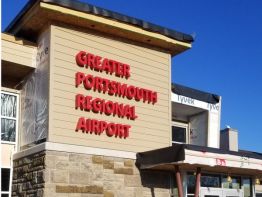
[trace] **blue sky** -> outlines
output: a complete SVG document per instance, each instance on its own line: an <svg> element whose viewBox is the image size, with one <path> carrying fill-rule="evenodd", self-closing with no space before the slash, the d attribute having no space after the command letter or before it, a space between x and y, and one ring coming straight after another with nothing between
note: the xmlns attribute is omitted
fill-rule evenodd
<svg viewBox="0 0 262 197"><path fill-rule="evenodd" d="M255 151L262 152L262 73L262 1L258 0L249 1L247 0L215 0L211 1L203 0L168 0L159 1L141 0L124 1L120 0L109 1L95 0L88 0L89 3L148 21L183 32L195 35L195 40L192 49L172 59L172 80L174 82L202 90L218 94L222 96L222 110L221 129L227 125L239 130L239 144L241 149L251 150ZM25 0L2 0L2 31L10 22L27 1Z"/></svg>

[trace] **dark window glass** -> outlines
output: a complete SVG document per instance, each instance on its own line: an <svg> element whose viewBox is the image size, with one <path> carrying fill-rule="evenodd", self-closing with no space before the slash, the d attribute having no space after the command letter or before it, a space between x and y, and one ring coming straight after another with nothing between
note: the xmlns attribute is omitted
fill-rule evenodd
<svg viewBox="0 0 262 197"><path fill-rule="evenodd" d="M10 169L2 168L1 171L1 181L2 181L1 185L2 191L9 191L10 174Z"/></svg>
<svg viewBox="0 0 262 197"><path fill-rule="evenodd" d="M242 187L244 191L244 197L248 197L252 196L251 193L251 179L249 178L243 178L242 181Z"/></svg>
<svg viewBox="0 0 262 197"><path fill-rule="evenodd" d="M204 174L201 177L201 187L214 187L219 188L220 186L220 176L216 175Z"/></svg>
<svg viewBox="0 0 262 197"><path fill-rule="evenodd" d="M190 194L194 194L195 190L195 185L196 179L194 175L192 174L193 175L188 174L187 177L187 193Z"/></svg>
<svg viewBox="0 0 262 197"><path fill-rule="evenodd" d="M186 143L186 128L184 128L180 127L172 126L172 141L184 143Z"/></svg>
<svg viewBox="0 0 262 197"><path fill-rule="evenodd" d="M9 195L7 194L1 194L1 197L9 197Z"/></svg>
<svg viewBox="0 0 262 197"><path fill-rule="evenodd" d="M15 118L16 116L16 108L17 110L16 102L17 104L16 99L17 99L16 96L6 94L2 93L1 94L1 115L4 116L11 117Z"/></svg>
<svg viewBox="0 0 262 197"><path fill-rule="evenodd" d="M236 189L240 189L240 185L241 181L240 177L231 177L232 181L230 182L228 182L227 178L225 175L222 179L223 188Z"/></svg>
<svg viewBox="0 0 262 197"><path fill-rule="evenodd" d="M1 121L1 139L4 141L8 141L15 142L16 126L16 122L17 121L13 120L2 118Z"/></svg>

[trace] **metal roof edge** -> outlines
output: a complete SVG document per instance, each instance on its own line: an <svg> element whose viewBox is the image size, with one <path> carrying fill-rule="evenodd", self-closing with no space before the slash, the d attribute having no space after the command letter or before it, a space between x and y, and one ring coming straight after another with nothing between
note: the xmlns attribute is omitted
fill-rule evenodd
<svg viewBox="0 0 262 197"><path fill-rule="evenodd" d="M216 94L206 92L196 89L182 85L174 83L172 83L171 86L171 91L176 94L184 96L195 99L206 102L214 104L218 103L220 100L220 96Z"/></svg>
<svg viewBox="0 0 262 197"><path fill-rule="evenodd" d="M9 32L10 34L12 30L15 26L21 19L25 13L30 10L33 6L34 5L40 2L42 2L68 8L82 12L88 13L99 16L107 18L135 26L139 27L147 31L158 33L173 39L187 43L192 43L194 40L193 36L167 28L158 25L139 19L125 15L99 7L86 3L81 2L77 0L40 0L34 1L36 0L30 0L23 8L7 27L4 32Z"/></svg>

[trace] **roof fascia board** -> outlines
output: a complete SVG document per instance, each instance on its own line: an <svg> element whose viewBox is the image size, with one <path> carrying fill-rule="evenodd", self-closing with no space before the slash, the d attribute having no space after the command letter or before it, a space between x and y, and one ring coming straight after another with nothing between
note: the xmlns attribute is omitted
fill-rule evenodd
<svg viewBox="0 0 262 197"><path fill-rule="evenodd" d="M83 18L83 19L99 23L105 25L111 26L115 28L131 31L129 32L133 33L138 34L153 38L172 45L178 45L187 48L191 48L191 44L189 43L179 41L165 36L157 33L146 31L140 28L130 25L116 21L108 19L94 15L74 10L63 7L42 2L40 2L40 6L41 8L56 12L60 12L64 14L71 15L71 16Z"/></svg>

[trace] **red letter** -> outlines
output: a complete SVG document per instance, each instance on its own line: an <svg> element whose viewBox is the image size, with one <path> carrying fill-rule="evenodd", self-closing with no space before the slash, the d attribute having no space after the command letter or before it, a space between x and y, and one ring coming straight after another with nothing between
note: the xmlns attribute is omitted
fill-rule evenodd
<svg viewBox="0 0 262 197"><path fill-rule="evenodd" d="M123 125L124 133L124 138L129 137L129 129L132 127L129 125Z"/></svg>
<svg viewBox="0 0 262 197"><path fill-rule="evenodd" d="M85 77L85 74L80 72L77 72L75 75L75 86L78 87L83 81Z"/></svg>
<svg viewBox="0 0 262 197"><path fill-rule="evenodd" d="M117 124L117 130L115 134L115 137L117 137L117 136L121 138L125 135L124 134L123 125L121 124Z"/></svg>
<svg viewBox="0 0 262 197"><path fill-rule="evenodd" d="M94 119L92 122L92 130L96 133L94 134L99 134L100 132L99 121Z"/></svg>
<svg viewBox="0 0 262 197"><path fill-rule="evenodd" d="M97 71L101 71L102 69L103 68L99 67L101 64L101 59L103 59L99 56L96 56L95 59L95 70Z"/></svg>
<svg viewBox="0 0 262 197"><path fill-rule="evenodd" d="M84 85L85 89L89 90L93 88L94 86L94 81L95 83L93 76L91 75L87 75L84 80Z"/></svg>
<svg viewBox="0 0 262 197"><path fill-rule="evenodd" d="M76 109L80 108L81 110L85 109L85 97L81 94L77 94L75 100L75 107Z"/></svg>
<svg viewBox="0 0 262 197"><path fill-rule="evenodd" d="M90 96L86 96L85 99L85 111L88 111L92 109L92 105L90 104L92 104L91 99L92 101L92 97Z"/></svg>
<svg viewBox="0 0 262 197"><path fill-rule="evenodd" d="M131 87L130 85L127 89L127 95L126 95L128 99L131 99L135 97L136 95L136 91L135 87L131 85Z"/></svg>
<svg viewBox="0 0 262 197"><path fill-rule="evenodd" d="M102 133L107 127L107 123L104 121L100 121L100 133Z"/></svg>
<svg viewBox="0 0 262 197"><path fill-rule="evenodd" d="M86 63L86 52L82 51L80 51L76 56L75 58L76 60L77 65L81 67L84 67L82 66L86 65L87 61Z"/></svg>
<svg viewBox="0 0 262 197"><path fill-rule="evenodd" d="M126 78L127 80L130 76L130 66L127 64L123 64L123 74Z"/></svg>
<svg viewBox="0 0 262 197"><path fill-rule="evenodd" d="M96 98L92 101L92 105L93 109L92 109L94 113L97 113L101 111L102 109L101 103L101 99L100 98Z"/></svg>
<svg viewBox="0 0 262 197"><path fill-rule="evenodd" d="M112 137L115 133L116 129L116 125L113 123L109 123L107 126L106 134L110 137Z"/></svg>
<svg viewBox="0 0 262 197"><path fill-rule="evenodd" d="M93 54L89 53L87 55L87 64L90 68L94 68L95 64L95 56Z"/></svg>
<svg viewBox="0 0 262 197"><path fill-rule="evenodd" d="M85 118L81 117L82 118L79 118L76 129L76 131L81 130L84 132L86 129Z"/></svg>
<svg viewBox="0 0 262 197"><path fill-rule="evenodd" d="M157 101L157 92L152 92L151 95L151 99L150 99L154 105Z"/></svg>

